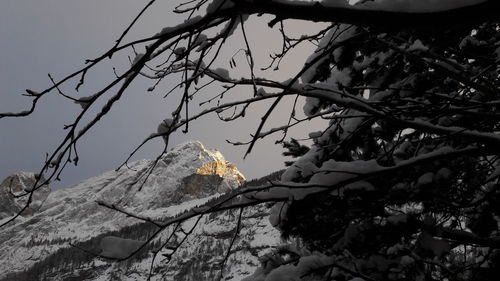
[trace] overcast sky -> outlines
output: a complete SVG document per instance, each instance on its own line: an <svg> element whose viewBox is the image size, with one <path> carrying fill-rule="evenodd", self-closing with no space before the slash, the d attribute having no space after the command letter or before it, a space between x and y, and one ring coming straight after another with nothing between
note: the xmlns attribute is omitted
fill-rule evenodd
<svg viewBox="0 0 500 281"><path fill-rule="evenodd" d="M146 1L130 0L18 0L0 1L0 112L28 109L31 100L21 96L25 88L40 91L51 85L47 73L59 78L81 67L85 59L95 58L109 48ZM161 95L148 93L146 89L151 85L151 81L140 81L130 87L124 98L79 144L80 162L77 167L69 167L63 175L62 182L53 185L57 187L70 186L83 180L119 166L125 159L129 152L151 133L155 131L160 121L170 116L173 106L164 100ZM70 123L79 107L60 98L55 93L40 104L35 113L30 117L10 119L0 119L0 179L19 170L39 172L46 154L52 152L64 134L63 126ZM176 134L171 141L173 145L192 139L201 141L208 148L217 148L250 179L267 174L283 167L282 148L273 144L280 134L258 143L253 153L243 160L245 148L228 145L225 140L247 141L251 132L256 129L260 118L269 105L262 104L257 107L250 108L250 113L244 120L230 124L222 123L214 116L191 124L190 134ZM253 18L248 21L249 35L254 53L258 55L257 67L261 67L268 63L268 54L277 51L281 46L279 34L262 32L267 29L266 21ZM173 25L183 19L173 16L168 7L156 6L132 33L131 39L156 33L163 27ZM89 75L88 84L79 94L84 97L93 94L102 83L113 77L112 67L121 65L115 61ZM276 76L285 78L303 63L313 46L309 46L296 52L282 68L284 72ZM134 159L155 157L161 150L162 146L159 140L145 147ZM279 125L287 119L291 106L288 101L274 114L270 126ZM223 52L222 57L230 57L241 43L237 36ZM295 136L300 138L307 135L307 131L298 129ZM291 28L297 29L305 24L290 24ZM309 130L317 125L311 123L304 126ZM125 55L121 63L128 62ZM170 3L175 1L159 1Z"/></svg>

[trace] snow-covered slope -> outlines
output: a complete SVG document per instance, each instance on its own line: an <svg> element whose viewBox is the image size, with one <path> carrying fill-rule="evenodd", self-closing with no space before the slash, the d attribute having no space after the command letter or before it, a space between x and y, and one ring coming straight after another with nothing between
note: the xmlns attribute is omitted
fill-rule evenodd
<svg viewBox="0 0 500 281"><path fill-rule="evenodd" d="M206 150L200 142L188 142L174 148L159 160L145 182L145 176L154 164L155 160L143 160L132 163L126 168L105 173L69 188L54 191L48 195L43 204L34 214L22 217L0 230L0 280L145 280L151 267L152 251L147 251L129 261L116 263L94 258L75 248L71 248L70 243L94 251L102 238L109 235L144 240L156 230L155 226L98 205L97 201L112 204L135 214L156 219L168 217L205 202L223 192L239 186L244 180L243 175L216 150ZM186 241L167 264L167 255L159 254L154 265L154 280L194 280L198 277L217 277L220 272L220 264L233 237L239 213L235 210L203 217ZM251 272L258 264L257 257L278 243L278 232L268 224L265 207L246 208L242 215L243 219L240 232L232 248L231 256L225 267L224 275L227 280L240 280ZM155 249L172 231L167 228L147 249ZM183 225L187 230L194 220Z"/></svg>

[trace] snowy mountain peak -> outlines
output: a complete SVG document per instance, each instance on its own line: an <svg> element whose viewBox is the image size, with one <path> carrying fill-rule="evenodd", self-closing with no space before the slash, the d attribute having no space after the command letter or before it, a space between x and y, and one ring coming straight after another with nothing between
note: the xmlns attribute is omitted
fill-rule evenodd
<svg viewBox="0 0 500 281"><path fill-rule="evenodd" d="M153 160L142 160L131 164L132 169L140 171L137 175L135 182L128 188L133 191L133 196L128 199L119 199L128 206L147 206L149 210L152 207L164 207L168 204L209 196L217 193L221 193L237 187L245 181L245 177L240 173L236 166L225 160L224 156L217 150L212 150L206 149L202 143L198 141L188 141L174 147L169 151L157 162ZM144 174L150 173L146 180Z"/></svg>
<svg viewBox="0 0 500 281"><path fill-rule="evenodd" d="M168 206L182 201L204 197L232 189L244 182L244 177L233 164L229 163L219 151L206 149L200 141L189 141L174 147L157 160L141 160L130 163L125 167L107 172L69 188L57 190L54 195L49 197L47 205L57 204L60 197L71 198L80 198L85 197L92 201L101 201L126 207L138 211L144 211ZM211 185L205 184L203 189L194 189L191 185L200 183L201 178L208 179Z"/></svg>
<svg viewBox="0 0 500 281"><path fill-rule="evenodd" d="M30 189L33 185L36 180L35 174L31 172L20 171L9 176L3 180L3 181L0 185L2 189L8 189L15 194L17 194Z"/></svg>
<svg viewBox="0 0 500 281"><path fill-rule="evenodd" d="M23 208L27 200L27 196L19 197L15 197L26 193L28 191L33 187L36 181L36 177L34 173L28 172L19 172L6 177L0 184L0 220L13 215ZM29 209L22 213L25 217L30 215L41 206L42 201L45 200L50 192L49 186L41 186L34 194L32 203Z"/></svg>
<svg viewBox="0 0 500 281"><path fill-rule="evenodd" d="M182 170L182 168L191 167L189 168L199 167L194 171L189 171L190 174L215 175L222 177L235 178L240 184L246 181L244 176L239 172L236 166L225 160L224 156L218 150L214 149L212 150L206 149L202 143L198 141L188 141L178 145L173 148L162 157L162 161L167 164L175 163L173 168Z"/></svg>

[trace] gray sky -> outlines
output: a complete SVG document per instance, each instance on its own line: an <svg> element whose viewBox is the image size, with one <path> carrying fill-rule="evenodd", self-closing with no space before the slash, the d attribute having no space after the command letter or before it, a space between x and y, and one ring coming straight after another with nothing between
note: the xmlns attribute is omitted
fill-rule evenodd
<svg viewBox="0 0 500 281"><path fill-rule="evenodd" d="M97 57L109 48L146 1L130 0L88 0L84 1L70 0L9 0L0 2L0 112L25 110L30 104L30 99L21 96L25 89L42 90L50 85L47 72L58 78L81 67L85 59ZM131 86L122 100L79 144L80 162L77 167L68 167L63 175L62 182L53 185L59 187L71 185L119 166L127 156L146 136L155 131L160 121L170 116L174 106L160 96L146 91L152 81L141 80ZM63 125L71 122L78 107L53 93L51 97L44 100L31 117L0 120L0 179L19 170L39 172L46 154L53 150L64 134ZM263 104L250 108L250 114L242 120L228 124L220 121L214 116L191 124L190 134L177 133L172 141L173 145L191 139L201 140L207 148L217 148L249 178L261 176L283 167L282 149L273 142L282 135L278 134L258 143L251 155L243 160L245 148L228 145L225 140L246 141L269 105ZM267 29L266 22L255 18L248 21L247 27L253 51L257 56L257 66L261 67L268 63L268 54L280 49L281 43L278 34L262 32ZM133 32L129 39L156 33L162 28L179 22L182 18L173 16L168 7L156 6ZM87 76L88 85L80 91L81 96L91 95L103 83L113 78L112 67L128 62L124 56ZM271 75L284 78L301 66L312 46L293 53L294 60L282 65L283 73ZM270 126L282 124L286 121L291 108L290 102L286 102L273 116ZM161 150L161 142L157 141L145 147L134 159L155 157ZM238 30L236 36L223 52L222 57L231 56L242 42L238 38ZM299 129L293 134L301 139L314 127L321 128L315 123L305 124L307 130ZM296 29L306 26L302 23L289 26ZM240 67L249 68L240 60ZM171 3L176 1L159 1Z"/></svg>

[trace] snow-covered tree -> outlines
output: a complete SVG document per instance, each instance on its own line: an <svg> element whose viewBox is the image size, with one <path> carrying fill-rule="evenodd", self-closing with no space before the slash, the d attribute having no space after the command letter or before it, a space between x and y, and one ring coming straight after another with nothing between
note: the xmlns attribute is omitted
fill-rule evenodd
<svg viewBox="0 0 500 281"><path fill-rule="evenodd" d="M287 237L295 237L300 241L277 250L276 255L262 258L262 267L247 280L488 280L488 276L500 273L500 185L499 132L500 78L499 71L500 49L499 0L388 0L358 1L336 0L310 1L276 0L198 0L180 3L173 12L186 15L186 20L177 26L167 27L151 36L125 43L128 28L111 49L98 58L90 60L84 68L54 83L53 87L40 92L26 91L34 100L31 109L20 113L1 113L0 117L25 116L33 112L38 101L77 77L76 88L87 82L86 75L97 65L118 53L133 49L136 58L108 85L88 98L60 92L62 97L74 100L82 106L73 123L67 126L67 136L48 158L41 172L47 180L56 179L66 164L75 160L77 142L121 99L132 82L142 76L152 80L151 92L167 77L176 75L181 78L177 107L168 123L147 138L138 148L152 139L163 137L167 149L169 135L208 114L217 114L221 120L239 122L249 107L262 101L270 101L270 105L248 142L234 145L247 145L249 154L258 140L277 132L284 133L281 140L294 156L302 155L285 171L280 180L265 185L244 187L162 223L162 228L207 213L269 202L273 203L271 221ZM283 51L271 55L270 72L291 58L290 53L300 45L314 43L317 48L290 79L283 81L261 76L251 46L265 42L249 42L246 33L255 17L265 14L271 15L259 19L268 21L269 29L278 29ZM313 119L325 119L330 121L324 129L308 134L312 142L308 150L295 141L285 141L290 128ZM283 99L295 99L286 122L281 127L267 128L266 124ZM244 60L223 55L221 50L236 32L240 32ZM286 27L289 20L319 22L306 36L294 37L288 33ZM198 105L190 101L206 92L210 97ZM93 108L104 100L104 105L95 116L88 116ZM241 79L232 74L241 68L250 69ZM40 182L25 194L30 197L45 182ZM206 86L213 83L221 87L217 92ZM231 69L220 67L222 61L229 62ZM144 9L150 8L156 1L152 0ZM296 108L301 103L304 115ZM132 25L143 15L142 11Z"/></svg>

